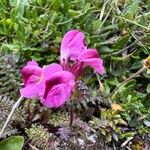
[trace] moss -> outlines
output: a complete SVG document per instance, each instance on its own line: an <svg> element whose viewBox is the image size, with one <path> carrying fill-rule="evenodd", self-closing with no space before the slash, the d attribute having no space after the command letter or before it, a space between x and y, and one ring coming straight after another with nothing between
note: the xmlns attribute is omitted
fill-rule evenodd
<svg viewBox="0 0 150 150"><path fill-rule="evenodd" d="M48 131L48 130L41 125L36 124L32 124L32 126L28 129L25 130L25 131L27 134L30 140L30 143L34 146L40 149L45 150L49 150L51 146L51 136L52 136Z"/></svg>

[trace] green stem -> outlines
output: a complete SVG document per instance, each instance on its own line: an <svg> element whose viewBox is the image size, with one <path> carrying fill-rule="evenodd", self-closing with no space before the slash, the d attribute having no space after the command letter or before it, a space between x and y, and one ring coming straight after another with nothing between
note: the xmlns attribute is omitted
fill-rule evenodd
<svg viewBox="0 0 150 150"><path fill-rule="evenodd" d="M132 79L138 77L138 75L145 71L146 71L146 67L144 67L142 68L135 73L133 74L128 78L118 85L112 92L110 96L112 98L116 93L119 88L126 83Z"/></svg>

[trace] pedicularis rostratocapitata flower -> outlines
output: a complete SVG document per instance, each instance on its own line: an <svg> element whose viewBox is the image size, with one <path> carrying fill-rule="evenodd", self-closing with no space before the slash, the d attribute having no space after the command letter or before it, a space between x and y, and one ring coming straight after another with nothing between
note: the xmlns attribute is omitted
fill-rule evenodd
<svg viewBox="0 0 150 150"><path fill-rule="evenodd" d="M50 108L57 108L63 105L69 98L75 90L75 83L77 79L78 76L80 76L84 69L88 66L92 67L94 69L99 73L102 75L104 73L103 60L101 59L100 58L98 53L96 49L88 48L85 41L84 40L84 34L81 32L77 30L72 30L68 32L67 32L62 40L60 51L60 64L53 64L42 67L44 68L39 67L37 63L33 60L28 62L26 66L23 67L22 72L24 87L20 90L21 96L28 98L30 98L39 97L41 102L41 103Z"/></svg>

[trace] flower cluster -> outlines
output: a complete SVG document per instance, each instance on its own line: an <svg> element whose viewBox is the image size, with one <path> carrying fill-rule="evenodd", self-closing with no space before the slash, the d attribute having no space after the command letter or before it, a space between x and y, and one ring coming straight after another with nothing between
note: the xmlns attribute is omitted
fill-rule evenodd
<svg viewBox="0 0 150 150"><path fill-rule="evenodd" d="M99 58L99 55L96 49L94 49L88 48L84 38L84 34L81 32L77 30L72 30L68 32L67 32L62 40L61 44L60 53L60 64L56 64L56 63L45 66L42 68L38 66L37 62L33 60L28 62L26 66L24 66L22 70L22 74L24 86L20 91L22 97L29 98L39 97L42 104L43 104L47 107L52 108L54 107L57 108L61 106L68 100L72 93L73 91L74 93L77 78L78 78L86 67L89 66L96 70L96 71L102 75L104 73L103 60Z"/></svg>

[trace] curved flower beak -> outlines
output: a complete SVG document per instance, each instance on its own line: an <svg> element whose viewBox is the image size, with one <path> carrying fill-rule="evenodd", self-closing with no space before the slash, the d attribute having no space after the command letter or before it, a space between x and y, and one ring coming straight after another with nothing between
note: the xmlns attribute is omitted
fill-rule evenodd
<svg viewBox="0 0 150 150"><path fill-rule="evenodd" d="M84 34L81 32L77 30L72 30L68 32L67 32L62 40L61 44L61 48L60 55L61 63L62 65L65 59L65 61L66 63L68 59L72 60L76 60L76 59L80 53L80 52L84 50L85 45L84 38Z"/></svg>

